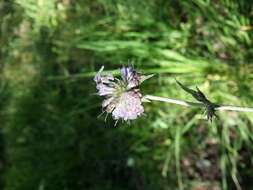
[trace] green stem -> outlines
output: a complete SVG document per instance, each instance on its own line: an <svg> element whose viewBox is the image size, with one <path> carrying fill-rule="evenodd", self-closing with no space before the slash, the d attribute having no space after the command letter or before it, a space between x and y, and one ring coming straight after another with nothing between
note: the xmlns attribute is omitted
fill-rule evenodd
<svg viewBox="0 0 253 190"><path fill-rule="evenodd" d="M203 103L191 102L186 101L182 100L174 99L163 97L155 96L151 95L147 95L143 97L144 100L149 101L159 101L169 103L176 104L187 107L204 107L205 105ZM247 112L253 112L253 108L246 107L230 106L222 105L220 106L215 108L215 110L220 111L230 111Z"/></svg>

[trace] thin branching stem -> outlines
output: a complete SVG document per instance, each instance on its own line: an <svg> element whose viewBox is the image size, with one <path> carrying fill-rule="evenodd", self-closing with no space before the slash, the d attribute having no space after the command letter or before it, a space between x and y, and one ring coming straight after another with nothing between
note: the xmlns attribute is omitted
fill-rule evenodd
<svg viewBox="0 0 253 190"><path fill-rule="evenodd" d="M144 95L144 100L151 101L158 101L165 102L169 103L176 104L187 107L204 107L206 106L202 103L192 102L182 100L174 99L163 97L156 96L150 95L146 95L145 97ZM253 108L244 107L232 106L221 105L217 107L216 106L215 110L220 111L230 111L247 112L253 112Z"/></svg>
<svg viewBox="0 0 253 190"><path fill-rule="evenodd" d="M245 107L230 106L223 105L214 109L218 110L216 111L231 111L246 112L253 112L253 108Z"/></svg>

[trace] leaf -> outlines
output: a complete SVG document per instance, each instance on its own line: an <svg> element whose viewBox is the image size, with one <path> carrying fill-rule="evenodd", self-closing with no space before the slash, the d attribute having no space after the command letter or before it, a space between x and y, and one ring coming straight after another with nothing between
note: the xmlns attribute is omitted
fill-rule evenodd
<svg viewBox="0 0 253 190"><path fill-rule="evenodd" d="M180 86L181 88L190 94L198 101L203 103L210 102L202 92L200 91L198 87L196 87L197 91L191 89L183 85L183 84L176 80L176 81Z"/></svg>
<svg viewBox="0 0 253 190"><path fill-rule="evenodd" d="M140 78L140 84L146 80L147 80L154 76L156 74L152 74L148 75L141 75Z"/></svg>

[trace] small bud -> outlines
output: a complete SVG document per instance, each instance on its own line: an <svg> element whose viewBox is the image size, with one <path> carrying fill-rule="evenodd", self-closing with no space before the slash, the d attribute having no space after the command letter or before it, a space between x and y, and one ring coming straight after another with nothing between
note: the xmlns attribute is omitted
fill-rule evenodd
<svg viewBox="0 0 253 190"><path fill-rule="evenodd" d="M183 85L183 84L176 80L176 81L180 87L188 93L192 95L197 101L203 103L203 104L205 107L207 116L207 120L211 121L211 123L214 116L217 117L216 113L215 112L215 108L219 107L219 105L211 102L212 101L208 100L202 91L201 92L197 86L196 89L197 90L193 90Z"/></svg>

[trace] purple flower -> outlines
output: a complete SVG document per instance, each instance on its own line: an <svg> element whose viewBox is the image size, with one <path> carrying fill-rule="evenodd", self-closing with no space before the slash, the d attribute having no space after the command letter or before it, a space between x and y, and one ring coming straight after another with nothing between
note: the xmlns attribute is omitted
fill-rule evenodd
<svg viewBox="0 0 253 190"><path fill-rule="evenodd" d="M127 86L128 90L129 89L136 87L140 84L140 74L135 71L132 67L125 67L123 66L120 70L121 76L123 80Z"/></svg>
<svg viewBox="0 0 253 190"><path fill-rule="evenodd" d="M153 75L145 76L138 73L131 66L125 67L124 65L120 70L122 80L115 78L111 75L100 75L105 67L101 67L101 68L94 78L94 80L96 83L96 87L98 91L98 95L105 97L102 104L102 108L108 113L112 113L113 119L116 120L122 119L123 120L132 120L136 119L144 113L144 108L142 105L142 94L140 93L139 86L143 81L151 77Z"/></svg>

